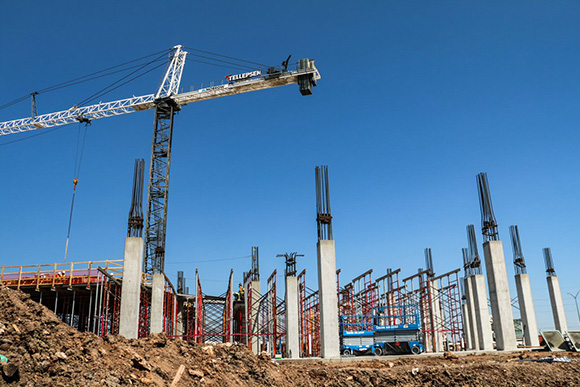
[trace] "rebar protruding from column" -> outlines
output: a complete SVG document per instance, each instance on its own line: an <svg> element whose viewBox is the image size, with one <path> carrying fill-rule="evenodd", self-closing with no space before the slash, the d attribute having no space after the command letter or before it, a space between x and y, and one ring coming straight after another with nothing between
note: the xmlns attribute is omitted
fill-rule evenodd
<svg viewBox="0 0 580 387"><path fill-rule="evenodd" d="M434 272L433 265L431 248L425 248L424 253L425 251L425 259L426 271L427 269L429 277L434 277L435 273Z"/></svg>
<svg viewBox="0 0 580 387"><path fill-rule="evenodd" d="M332 221L329 192L328 166L317 166L315 169L316 191L316 200L318 235L318 240L333 240L332 227Z"/></svg>
<svg viewBox="0 0 580 387"><path fill-rule="evenodd" d="M471 275L472 270L470 264L468 248L462 248L463 261L465 277L469 277L469 275Z"/></svg>
<svg viewBox="0 0 580 387"><path fill-rule="evenodd" d="M186 280L184 276L184 272L182 271L178 271L177 274L177 293L180 294L187 294L186 292L186 288L185 283L186 285Z"/></svg>
<svg viewBox="0 0 580 387"><path fill-rule="evenodd" d="M544 248L543 250L544 258L546 269L546 273L547 277L553 276L557 276L555 271L552 257L551 250L550 248Z"/></svg>
<svg viewBox="0 0 580 387"><path fill-rule="evenodd" d="M518 227L517 225L513 225L509 227L512 244L513 254L513 260L515 272L516 275L521 274L526 274L527 270L522 250L521 244Z"/></svg>
<svg viewBox="0 0 580 387"><path fill-rule="evenodd" d="M304 257L304 255L302 254L297 254L297 252L291 252L293 253L278 254L277 257L284 257L286 266L285 273L285 277L291 276L295 276L297 271L296 266L296 258L299 257Z"/></svg>
<svg viewBox="0 0 580 387"><path fill-rule="evenodd" d="M477 183L480 203L482 230L484 241L484 243L490 241L495 241L499 240L498 227L494 214L488 182L487 173L481 173L477 175Z"/></svg>
<svg viewBox="0 0 580 387"><path fill-rule="evenodd" d="M257 246L253 246L252 249L252 266L250 274L250 279L253 281L259 281L259 249Z"/></svg>
<svg viewBox="0 0 580 387"><path fill-rule="evenodd" d="M468 251L469 251L469 265L471 269L471 274L482 274L481 265L481 261L479 257L476 237L474 229L474 225L469 224L467 227Z"/></svg>
<svg viewBox="0 0 580 387"><path fill-rule="evenodd" d="M465 286L465 277L460 277L459 280L460 291L462 303L463 304L467 303L467 298Z"/></svg>
<svg viewBox="0 0 580 387"><path fill-rule="evenodd" d="M133 181L132 197L128 220L128 237L142 237L143 225L143 210L142 206L143 198L144 165L144 159L136 159L135 161Z"/></svg>

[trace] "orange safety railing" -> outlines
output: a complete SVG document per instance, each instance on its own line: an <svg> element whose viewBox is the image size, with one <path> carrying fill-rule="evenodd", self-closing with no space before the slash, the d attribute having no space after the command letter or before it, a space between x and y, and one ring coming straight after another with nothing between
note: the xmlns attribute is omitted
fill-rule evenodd
<svg viewBox="0 0 580 387"><path fill-rule="evenodd" d="M92 283L96 283L98 279L99 268L105 271L114 278L122 278L123 270L123 260L107 260L103 261L73 262L35 265L5 266L0 267L0 283L9 287L16 287L19 291L21 287L34 287L38 290L42 286L49 286L53 288L57 285L64 285L72 288L73 285L84 284L89 288Z"/></svg>

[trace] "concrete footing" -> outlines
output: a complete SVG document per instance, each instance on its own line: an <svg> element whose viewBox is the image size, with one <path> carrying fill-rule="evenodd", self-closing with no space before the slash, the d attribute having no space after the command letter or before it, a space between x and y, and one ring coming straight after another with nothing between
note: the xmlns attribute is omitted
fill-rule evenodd
<svg viewBox="0 0 580 387"><path fill-rule="evenodd" d="M552 309L554 319L555 329L563 333L568 330L567 322L565 314L562 296L558 278L557 276L548 276L547 281L550 298Z"/></svg>
<svg viewBox="0 0 580 387"><path fill-rule="evenodd" d="M163 310L164 294L165 278L164 274L154 274L152 277L151 310L150 325L150 332L151 334L163 332Z"/></svg>
<svg viewBox="0 0 580 387"><path fill-rule="evenodd" d="M335 244L334 240L319 240L317 245L318 261L318 276L320 311L321 354L321 357L327 359L340 357L338 317L336 270L336 265Z"/></svg>
<svg viewBox="0 0 580 387"><path fill-rule="evenodd" d="M490 322L489 310L487 300L487 293L485 283L485 277L481 274L475 274L470 277L473 293L473 304L475 312L479 350L493 350L493 340Z"/></svg>
<svg viewBox="0 0 580 387"><path fill-rule="evenodd" d="M493 329L495 336L497 350L513 350L517 348L510 292L504 255L503 246L502 241L488 241L483 244L485 263L493 321Z"/></svg>
<svg viewBox="0 0 580 387"><path fill-rule="evenodd" d="M529 276L528 274L523 273L521 274L515 275L515 279L521 318L522 319L524 338L524 344L527 346L539 346L539 342L538 329L532 295Z"/></svg>
<svg viewBox="0 0 580 387"><path fill-rule="evenodd" d="M299 332L299 310L298 287L297 277L293 276L286 276L286 289L285 293L286 315L286 357L293 359L300 358Z"/></svg>
<svg viewBox="0 0 580 387"><path fill-rule="evenodd" d="M123 277L121 293L120 318L119 325L119 334L127 338L134 339L138 338L141 278L141 273L143 249L144 244L142 238L136 237L127 237L125 241L125 245L123 269Z"/></svg>
<svg viewBox="0 0 580 387"><path fill-rule="evenodd" d="M475 350L479 349L479 343L477 325L475 310L474 302L474 298L473 285L471 279L470 281L471 276L464 278L464 290L465 288L467 302L466 303L469 316L468 328L469 334L469 339L468 348Z"/></svg>

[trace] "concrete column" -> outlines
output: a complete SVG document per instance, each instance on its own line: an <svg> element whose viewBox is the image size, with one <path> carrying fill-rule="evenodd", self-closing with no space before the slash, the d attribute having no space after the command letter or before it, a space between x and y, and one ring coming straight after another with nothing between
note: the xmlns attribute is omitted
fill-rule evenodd
<svg viewBox="0 0 580 387"><path fill-rule="evenodd" d="M566 317L565 315L563 301L560 288L559 281L557 276L548 276L547 281L554 320L555 329L563 333L568 330Z"/></svg>
<svg viewBox="0 0 580 387"><path fill-rule="evenodd" d="M485 277L481 274L475 274L470 277L472 285L474 303L473 304L476 317L477 333L479 343L478 348L480 350L493 350L493 339L491 330L489 310L487 300L487 293L485 283Z"/></svg>
<svg viewBox="0 0 580 387"><path fill-rule="evenodd" d="M177 305L177 313L176 330L176 334L177 338L183 339L183 337L185 334L184 320L183 311L184 305L184 301L182 298L178 298Z"/></svg>
<svg viewBox="0 0 580 387"><path fill-rule="evenodd" d="M436 281L429 281L430 285L431 297L431 309L432 313L433 323L434 333L433 331L434 345L433 352L444 352L444 340L443 336L441 332L443 328L442 323L442 315L440 298L439 291L439 287Z"/></svg>
<svg viewBox="0 0 580 387"><path fill-rule="evenodd" d="M152 280L151 310L150 327L150 332L151 334L163 332L163 308L164 294L165 276L162 274L154 274Z"/></svg>
<svg viewBox="0 0 580 387"><path fill-rule="evenodd" d="M488 241L483 245L489 291L493 320L493 329L495 336L497 350L515 350L517 346L509 286L503 250L503 245L501 241Z"/></svg>
<svg viewBox="0 0 580 387"><path fill-rule="evenodd" d="M463 328L465 347L464 349L469 349L471 344L472 338L471 340L470 325L470 316L467 303L465 301L462 305Z"/></svg>
<svg viewBox="0 0 580 387"><path fill-rule="evenodd" d="M286 315L286 350L288 358L300 358L299 333L299 314L298 285L297 277L293 276L286 276L286 289L285 293Z"/></svg>
<svg viewBox="0 0 580 387"><path fill-rule="evenodd" d="M466 293L467 303L467 307L469 315L469 324L468 329L470 333L470 341L469 348L475 350L479 350L479 338L477 326L477 322L474 299L473 284L470 276L464 278L465 283L464 288Z"/></svg>
<svg viewBox="0 0 580 387"><path fill-rule="evenodd" d="M336 280L336 267L335 244L334 240L319 240L317 245L318 261L318 277L319 289L320 311L321 351L322 358L340 358L339 338L338 315L337 285Z"/></svg>
<svg viewBox="0 0 580 387"><path fill-rule="evenodd" d="M136 237L127 237L125 243L123 270L123 276L121 294L120 316L119 325L119 334L127 338L134 339L138 338L140 297L141 281L141 274L143 247L143 242L142 238Z"/></svg>
<svg viewBox="0 0 580 387"><path fill-rule="evenodd" d="M514 276L515 278L517 291L521 317L524 330L524 344L527 346L539 346L538 329L530 284L529 275L527 274L519 274Z"/></svg>
<svg viewBox="0 0 580 387"><path fill-rule="evenodd" d="M249 318L249 323L251 331L249 332L251 335L251 348L252 352L256 354L260 354L261 350L261 338L258 334L259 322L260 317L259 314L259 306L258 301L261 296L261 288L260 281L250 281L251 294L248 293L246 288L245 295L245 301L247 306L249 301L251 304L251 310ZM252 299L247 299L249 295Z"/></svg>
<svg viewBox="0 0 580 387"><path fill-rule="evenodd" d="M229 296L230 300L229 309L228 313L230 317L229 326L229 330L230 334L228 338L227 337L227 342L234 342L234 310L233 306L234 302L234 289L233 272L233 268L231 271L229 283Z"/></svg>

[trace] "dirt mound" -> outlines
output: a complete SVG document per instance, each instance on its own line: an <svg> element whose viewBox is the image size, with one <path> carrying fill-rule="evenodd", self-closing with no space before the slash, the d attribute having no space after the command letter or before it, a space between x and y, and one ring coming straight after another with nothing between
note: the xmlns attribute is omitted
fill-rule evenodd
<svg viewBox="0 0 580 387"><path fill-rule="evenodd" d="M12 377L0 379L0 385L11 384L30 386L67 386L170 385L181 365L185 367L178 386L212 385L229 386L283 385L289 383L288 379L278 371L279 367L270 361L253 355L245 346L233 344L207 345L192 344L181 340L168 339L163 335L153 335L147 339L131 340L118 336L108 336L102 339L91 333L82 333L63 323L51 312L29 298L26 294L0 287L0 353L8 358L10 363L18 367L18 374Z"/></svg>
<svg viewBox="0 0 580 387"><path fill-rule="evenodd" d="M0 353L10 360L2 366L4 372L0 385L45 386L106 386L135 385L170 386L177 375L181 375L176 386L372 386L395 385L399 386L478 385L527 385L532 386L580 385L580 362L576 354L565 353L573 359L570 363L537 363L530 361L550 354L541 353L465 356L425 356L343 363L329 363L313 361L274 363L266 356L255 356L244 346L235 344L201 345L167 338L163 335L153 335L147 339L131 340L118 336L109 336L102 339L91 333L81 333L63 323L51 312L22 293L0 287Z"/></svg>

